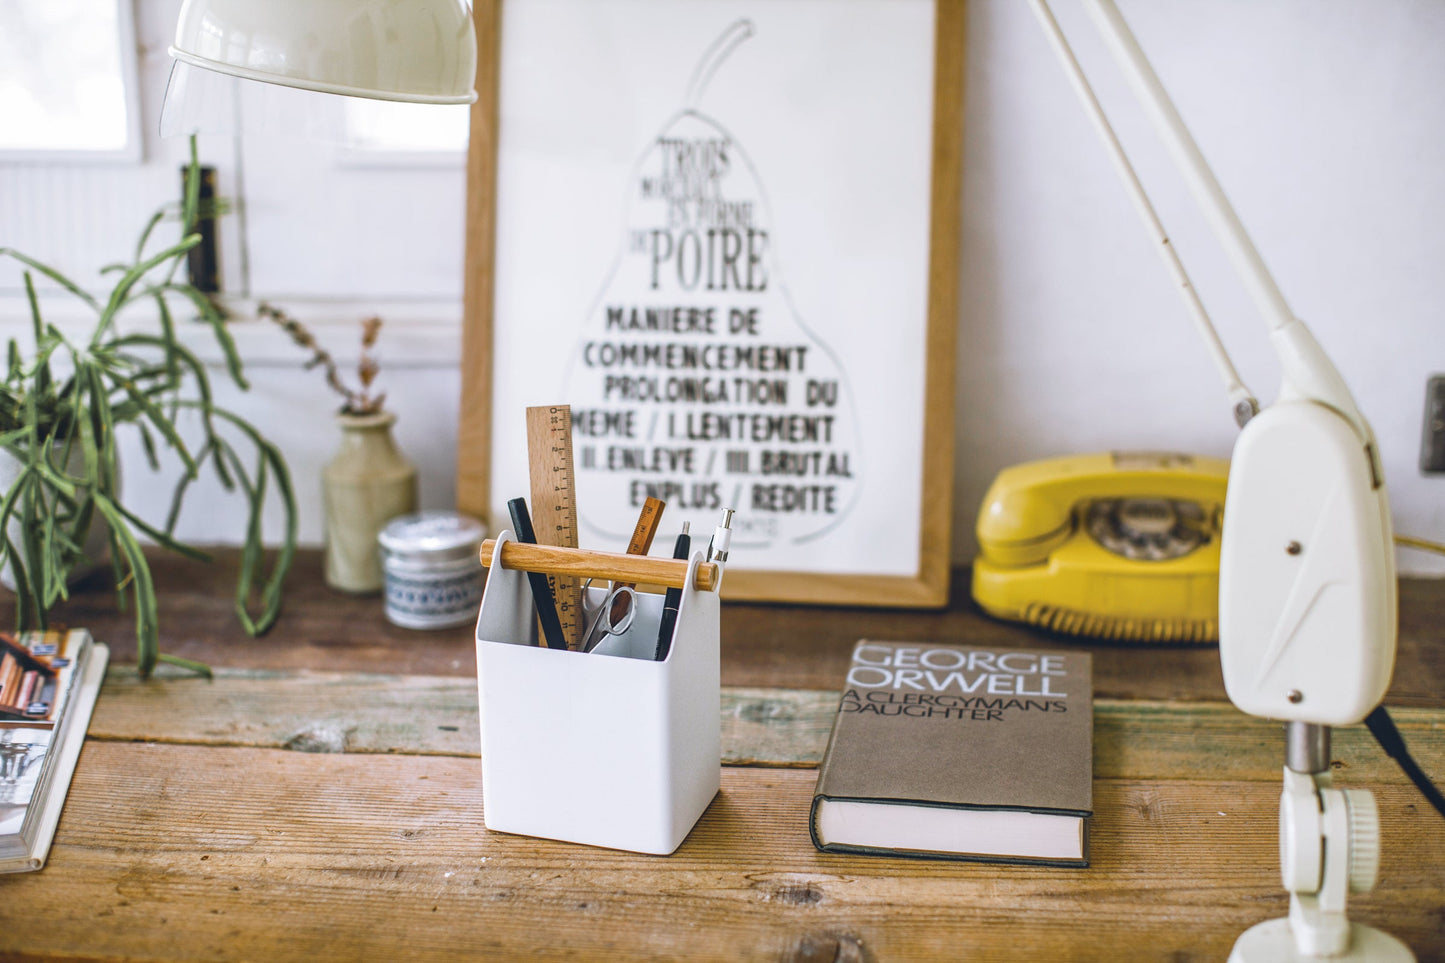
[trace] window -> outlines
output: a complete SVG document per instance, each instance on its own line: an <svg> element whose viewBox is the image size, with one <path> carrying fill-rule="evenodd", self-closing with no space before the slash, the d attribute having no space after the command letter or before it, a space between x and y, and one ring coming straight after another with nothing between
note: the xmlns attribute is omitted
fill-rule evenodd
<svg viewBox="0 0 1445 963"><path fill-rule="evenodd" d="M340 166L356 168L464 169L469 132L469 106L425 105L353 98L337 99L342 102L342 134L335 160Z"/></svg>
<svg viewBox="0 0 1445 963"><path fill-rule="evenodd" d="M130 0L5 0L0 3L0 161L79 160L137 160L140 156L139 115L136 97L136 43Z"/></svg>

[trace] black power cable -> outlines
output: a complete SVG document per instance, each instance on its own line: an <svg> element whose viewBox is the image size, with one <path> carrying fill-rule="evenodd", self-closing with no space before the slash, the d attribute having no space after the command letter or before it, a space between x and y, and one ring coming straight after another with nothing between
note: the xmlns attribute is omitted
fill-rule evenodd
<svg viewBox="0 0 1445 963"><path fill-rule="evenodd" d="M1404 740L1384 706L1380 704L1363 720L1384 751L1395 760L1411 781L1441 815L1445 817L1445 797L1420 768L1409 751Z"/></svg>

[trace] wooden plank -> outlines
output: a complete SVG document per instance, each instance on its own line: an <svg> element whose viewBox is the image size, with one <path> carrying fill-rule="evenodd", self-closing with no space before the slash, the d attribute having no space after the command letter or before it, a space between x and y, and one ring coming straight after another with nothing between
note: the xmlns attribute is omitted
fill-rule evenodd
<svg viewBox="0 0 1445 963"><path fill-rule="evenodd" d="M954 572L951 600L945 611L885 610L791 606L724 605L722 619L723 685L810 689L835 689L847 673L852 646L860 638L933 642L1031 650L1082 647L1093 654L1095 689L1097 697L1167 701L1227 701L1216 646L1107 643L1066 636L987 618L977 609L970 596L970 571L962 568ZM1385 702L1390 705L1445 707L1445 579L1415 578L1399 582L1399 643L1394 678Z"/></svg>
<svg viewBox="0 0 1445 963"><path fill-rule="evenodd" d="M449 678L220 670L214 681L165 674L142 684L125 668L112 668L90 728L92 738L362 753L401 753L476 756L479 752L476 682ZM1096 775L1102 778L1151 778L1170 773L1184 778L1278 781L1283 758L1283 735L1279 725L1248 717L1227 705L1206 703L1168 704L1098 700L1095 709ZM837 692L726 688L722 694L723 753L726 764L812 768L820 761L837 707ZM1343 784L1358 786L1400 782L1404 777L1360 725L1336 730L1332 752ZM1445 778L1445 711L1406 709L1392 713L1421 764L1438 778Z"/></svg>
<svg viewBox="0 0 1445 963"><path fill-rule="evenodd" d="M458 678L218 669L212 681L163 666L152 680L140 681L130 667L111 667L88 732L92 739L285 748L314 752L408 753L477 756L479 752L478 698L476 680Z"/></svg>
<svg viewBox="0 0 1445 963"><path fill-rule="evenodd" d="M99 742L86 746L46 870L0 879L0 957L311 959L489 958L890 959L1223 959L1238 931L1286 910L1276 864L1274 784L1105 779L1097 782L1092 869L1080 870L825 855L812 849L805 828L813 774L787 769L727 768L721 794L675 856L649 857L489 833L482 826L479 763L445 757L312 755L270 750ZM1380 791L1385 847L1380 889L1352 900L1355 917L1400 935L1425 960L1445 957L1445 861L1419 856L1445 851L1445 821L1413 804L1401 786Z"/></svg>
<svg viewBox="0 0 1445 963"><path fill-rule="evenodd" d="M1283 725L1247 716L1228 703L1154 703L1095 700L1095 777L1100 778L1152 778L1167 774L1185 778L1278 781L1283 763ZM723 690L723 757L728 764L812 767L821 762L840 694L836 692L728 688ZM1383 753L1363 725L1337 728L1332 737L1332 759L1342 786L1404 781L1397 764ZM1391 713L1416 758L1426 770L1445 780L1445 711L1402 708Z"/></svg>
<svg viewBox="0 0 1445 963"><path fill-rule="evenodd" d="M951 602L944 611L901 610L725 603L721 620L723 685L757 688L834 689L844 677L853 644L862 637L1032 649L1084 646L1093 654L1097 697L1170 701L1226 701L1216 647L1158 646L1090 643L989 619L976 610L969 595L969 572L962 568L954 573ZM272 631L259 640L247 637L234 618L232 598L240 553L222 548L211 566L152 550L147 552L159 594L162 650L219 666L264 669L322 669L379 673L475 676L472 626L426 632L404 630L385 622L380 599L352 597L325 587L319 550L301 550L287 584L283 617ZM1402 579L1400 583L1400 647L1388 704L1445 708L1445 579ZM71 601L56 608L57 621L91 628L95 637L112 645L114 663L134 663L134 615L116 611L114 595L101 574L74 591ZM0 622L14 623L13 600L0 598Z"/></svg>

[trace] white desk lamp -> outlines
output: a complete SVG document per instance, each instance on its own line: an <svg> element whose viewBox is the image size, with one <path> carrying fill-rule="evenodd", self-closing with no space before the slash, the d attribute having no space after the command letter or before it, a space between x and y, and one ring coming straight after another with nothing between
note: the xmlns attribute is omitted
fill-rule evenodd
<svg viewBox="0 0 1445 963"><path fill-rule="evenodd" d="M1086 7L1264 317L1284 373L1278 401L1262 412L1237 375L1125 154L1045 0L1032 0L1035 11L1159 249L1226 383L1241 432L1232 457L1221 541L1220 592L1220 655L1227 693L1243 712L1287 721L1286 762L1280 821L1282 877L1291 895L1289 917L1256 925L1239 938L1232 961L1332 959L1414 960L1403 942L1346 918L1346 895L1373 889L1378 866L1378 817L1369 791L1333 789L1329 765L1330 726L1358 723L1380 703L1391 679L1396 645L1396 582L1389 510L1376 440L1339 374L1303 323L1295 318L1166 93L1112 0L1085 0Z"/></svg>

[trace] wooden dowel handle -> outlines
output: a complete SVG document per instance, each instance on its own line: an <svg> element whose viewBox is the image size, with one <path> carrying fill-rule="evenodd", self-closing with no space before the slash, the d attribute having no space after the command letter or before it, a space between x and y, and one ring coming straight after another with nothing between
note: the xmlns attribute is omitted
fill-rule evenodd
<svg viewBox="0 0 1445 963"><path fill-rule="evenodd" d="M504 569L556 574L623 582L652 584L672 588L684 588L689 561L529 544L510 541L503 546L501 560ZM697 568L696 589L704 591L715 591L719 580L718 567L715 563L702 563ZM482 544L480 556L483 566L491 566L496 544L494 539L487 539Z"/></svg>

